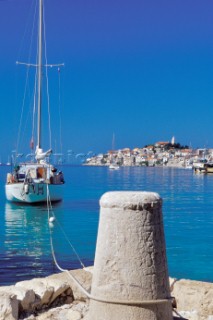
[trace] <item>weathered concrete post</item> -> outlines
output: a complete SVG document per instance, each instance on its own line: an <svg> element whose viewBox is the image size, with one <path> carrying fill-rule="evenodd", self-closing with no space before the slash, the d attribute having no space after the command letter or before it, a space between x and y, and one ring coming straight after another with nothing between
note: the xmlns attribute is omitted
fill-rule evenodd
<svg viewBox="0 0 213 320"><path fill-rule="evenodd" d="M97 243L91 293L95 298L111 301L110 303L91 300L86 320L173 320L171 302L167 301L156 303L158 299L167 300L170 296L163 225L162 216L162 201L160 197L157 193L145 192L125 192L109 192L103 195L100 201L101 208ZM142 304L148 300L152 300L151 304ZM124 300L130 303L119 304ZM111 303L113 299L117 304ZM137 305L140 300L142 305Z"/></svg>

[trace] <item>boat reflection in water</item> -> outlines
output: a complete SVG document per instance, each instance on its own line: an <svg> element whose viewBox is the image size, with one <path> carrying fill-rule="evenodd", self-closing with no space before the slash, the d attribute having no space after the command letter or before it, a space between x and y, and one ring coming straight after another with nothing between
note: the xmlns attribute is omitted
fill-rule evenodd
<svg viewBox="0 0 213 320"><path fill-rule="evenodd" d="M49 232L48 219L46 206L37 206L15 205L11 203L5 203L5 232L3 241L5 249L3 254L1 255L0 276L0 282L3 286L5 274L5 269L7 270L7 274L10 278L10 282L13 283L25 279L29 279L35 277L40 277L45 276L49 273L57 272L53 264L51 255L50 255Z"/></svg>

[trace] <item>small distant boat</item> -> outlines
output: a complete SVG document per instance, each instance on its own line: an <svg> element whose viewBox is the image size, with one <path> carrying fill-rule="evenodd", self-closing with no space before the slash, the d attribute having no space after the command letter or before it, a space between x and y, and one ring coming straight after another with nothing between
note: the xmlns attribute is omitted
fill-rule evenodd
<svg viewBox="0 0 213 320"><path fill-rule="evenodd" d="M37 145L35 151L35 157L34 162L15 164L13 172L7 174L7 179L5 189L7 201L28 203L32 204L42 202L47 202L47 200L56 201L62 200L62 193L64 182L63 172L57 170L54 166L49 163L49 157L53 150L49 149L45 153L42 148L41 133L42 101L42 78L43 68L55 66L59 67L61 65L48 65L44 62L43 64L42 53L44 31L43 24L43 0L38 0L39 4L38 25L38 59L36 64L20 63L28 66L26 67L35 67L37 78L37 90L35 102L37 100ZM33 138L31 141L33 146L31 148L33 151L34 147Z"/></svg>
<svg viewBox="0 0 213 320"><path fill-rule="evenodd" d="M110 157L112 157L109 167L109 169L113 170L117 170L121 168L120 167L119 164L117 164L113 155L113 152L115 148L115 135L113 132L112 145L112 149L111 153L112 151L112 156Z"/></svg>
<svg viewBox="0 0 213 320"><path fill-rule="evenodd" d="M187 162L184 167L186 169L193 169L193 165L191 163Z"/></svg>
<svg viewBox="0 0 213 320"><path fill-rule="evenodd" d="M198 162L193 164L193 166L195 173L212 174L213 172L213 163L212 161L208 161L205 159L203 159Z"/></svg>
<svg viewBox="0 0 213 320"><path fill-rule="evenodd" d="M193 169L193 166L191 165L187 165L186 164L185 169Z"/></svg>
<svg viewBox="0 0 213 320"><path fill-rule="evenodd" d="M198 161L193 163L193 168L195 173L206 173L206 170L205 165L207 162L207 160L205 159L201 159Z"/></svg>
<svg viewBox="0 0 213 320"><path fill-rule="evenodd" d="M184 168L187 169L193 169L193 165L191 161L190 161L188 158L185 162Z"/></svg>
<svg viewBox="0 0 213 320"><path fill-rule="evenodd" d="M113 170L117 170L121 168L120 167L119 165L115 163L112 163L109 165L109 169Z"/></svg>
<svg viewBox="0 0 213 320"><path fill-rule="evenodd" d="M6 162L6 166L11 166L10 157L8 155L8 161Z"/></svg>

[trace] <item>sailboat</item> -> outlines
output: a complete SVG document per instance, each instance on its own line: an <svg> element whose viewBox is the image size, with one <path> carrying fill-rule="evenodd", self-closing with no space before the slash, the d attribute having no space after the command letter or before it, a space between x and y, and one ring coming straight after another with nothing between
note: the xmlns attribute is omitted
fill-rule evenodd
<svg viewBox="0 0 213 320"><path fill-rule="evenodd" d="M109 169L112 170L118 170L120 167L116 162L114 157L112 153L112 158L109 165ZM114 151L115 147L115 134L113 134L112 145L112 152Z"/></svg>
<svg viewBox="0 0 213 320"><path fill-rule="evenodd" d="M42 55L43 39L43 0L39 0L38 29L38 60L36 64L26 64L28 66L35 66L37 77L37 143L35 151L35 156L32 162L21 163L14 165L13 172L7 174L7 179L5 187L6 197L8 201L33 204L34 203L46 202L47 200L56 201L62 200L64 180L63 173L49 163L49 158L52 152L51 148L45 152L42 148L41 129L42 105L42 68L48 66L43 63ZM53 66L59 66L58 64ZM24 64L26 63L19 63Z"/></svg>

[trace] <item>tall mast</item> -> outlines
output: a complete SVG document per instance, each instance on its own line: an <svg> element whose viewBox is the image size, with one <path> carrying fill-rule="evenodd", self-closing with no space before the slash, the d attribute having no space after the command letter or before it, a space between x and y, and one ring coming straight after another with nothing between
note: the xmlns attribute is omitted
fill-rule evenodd
<svg viewBox="0 0 213 320"><path fill-rule="evenodd" d="M43 0L39 0L39 16L38 35L38 81L37 85L38 87L38 109L37 136L37 147L40 148L41 148L41 115L42 109L41 111L42 105L42 49L43 27Z"/></svg>

